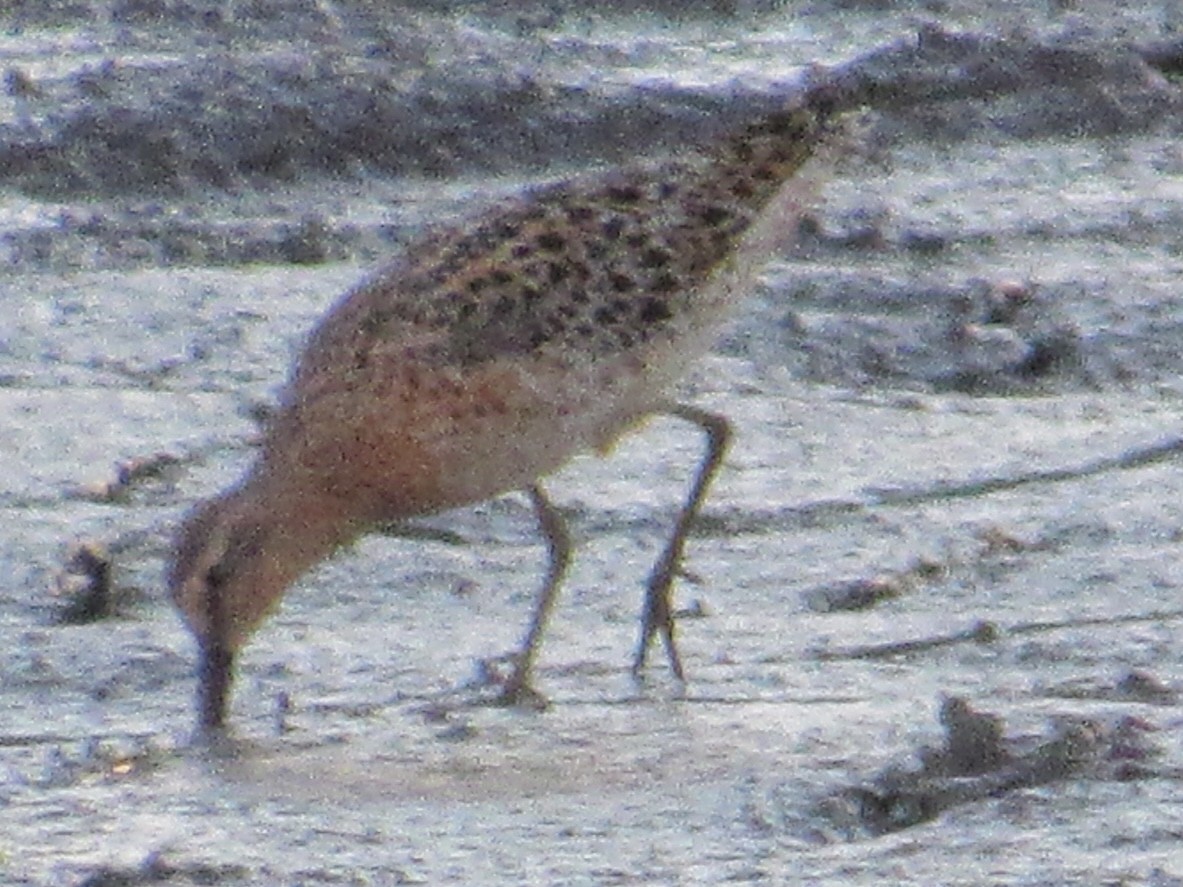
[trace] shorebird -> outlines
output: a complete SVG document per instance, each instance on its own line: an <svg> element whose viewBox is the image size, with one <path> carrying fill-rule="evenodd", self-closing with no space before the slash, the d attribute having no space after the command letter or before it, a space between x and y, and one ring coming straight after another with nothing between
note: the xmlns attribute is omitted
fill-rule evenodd
<svg viewBox="0 0 1183 887"><path fill-rule="evenodd" d="M793 238L797 221L812 201L818 175L802 170L835 129L833 99L820 86L727 138L664 162L636 163L539 187L470 221L427 234L394 262L345 294L310 334L266 430L259 457L242 481L194 509L181 526L169 575L170 593L194 635L199 649L199 726L211 730L224 724L235 655L288 589L305 571L378 522L411 518L522 490L529 496L549 550L549 567L502 698L510 703L528 698L537 649L573 548L563 518L547 497L540 480L582 452L608 450L616 439L654 414L668 414L698 426L706 435L707 449L671 536L648 579L634 673L642 670L652 641L660 633L673 675L684 676L674 637L671 592L691 525L723 457L731 431L726 418L677 401L674 386L713 339L774 247Z"/></svg>

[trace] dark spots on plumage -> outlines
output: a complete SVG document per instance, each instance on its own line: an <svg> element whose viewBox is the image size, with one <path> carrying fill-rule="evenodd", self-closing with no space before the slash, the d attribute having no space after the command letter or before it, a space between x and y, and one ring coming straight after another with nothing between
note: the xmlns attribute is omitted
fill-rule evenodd
<svg viewBox="0 0 1183 887"><path fill-rule="evenodd" d="M471 231L462 247L470 251L478 244L486 247L500 240L509 239L499 236L504 224L494 223L488 223L479 226Z"/></svg>
<svg viewBox="0 0 1183 887"><path fill-rule="evenodd" d="M553 252L561 251L566 245L566 240L560 233L553 231L546 231L539 235L536 240L538 247L544 251Z"/></svg>
<svg viewBox="0 0 1183 887"><path fill-rule="evenodd" d="M765 122L770 133L774 135L787 135L792 133L799 128L799 124L803 119L801 115L796 113L785 112L772 115L767 118Z"/></svg>
<svg viewBox="0 0 1183 887"><path fill-rule="evenodd" d="M631 184L625 185L617 185L608 187L606 192L609 199L622 204L634 204L640 202L644 197L644 192L639 186Z"/></svg>
<svg viewBox="0 0 1183 887"><path fill-rule="evenodd" d="M740 142L734 146L734 157L742 163L746 163L750 161L754 155L754 150L751 144L747 142Z"/></svg>
<svg viewBox="0 0 1183 887"><path fill-rule="evenodd" d="M567 208L567 216L569 220L579 223L590 221L595 216L596 212L593 208L585 205L576 205Z"/></svg>
<svg viewBox="0 0 1183 887"><path fill-rule="evenodd" d="M531 261L522 266L520 272L520 276L525 280L533 282L541 283L545 282L548 276L549 261Z"/></svg>
<svg viewBox="0 0 1183 887"><path fill-rule="evenodd" d="M816 119L813 115L799 111L793 111L782 114L783 126L781 132L785 135L790 135L794 137L794 144L798 144L800 140L810 135L815 130Z"/></svg>
<svg viewBox="0 0 1183 887"><path fill-rule="evenodd" d="M729 250L730 240L724 232L714 232L723 236L717 238L724 246L712 249L712 244L704 238L697 238L692 253L692 257L688 265L689 272L693 275L703 274L710 271Z"/></svg>
<svg viewBox="0 0 1183 887"><path fill-rule="evenodd" d="M570 273L568 268L558 263L550 262L547 267L549 281L552 285L556 285L560 284L567 279Z"/></svg>
<svg viewBox="0 0 1183 887"><path fill-rule="evenodd" d="M785 164L791 162L794 157L794 152L792 148L788 146L777 146L773 151L770 158L773 162L780 164Z"/></svg>
<svg viewBox="0 0 1183 887"><path fill-rule="evenodd" d="M602 306L593 311L593 319L598 325L607 326L614 324L620 319L618 314L608 306Z"/></svg>
<svg viewBox="0 0 1183 887"><path fill-rule="evenodd" d="M620 273L612 273L609 278L612 288L617 292L628 292L635 288L635 283L633 279L627 275Z"/></svg>
<svg viewBox="0 0 1183 887"><path fill-rule="evenodd" d="M513 246L511 250L511 254L514 258L521 259L533 254L533 246L528 243L518 243Z"/></svg>
<svg viewBox="0 0 1183 887"><path fill-rule="evenodd" d="M663 299L649 298L642 303L638 317L641 322L647 324L654 324L668 320L672 317L672 313L667 303Z"/></svg>
<svg viewBox="0 0 1183 887"><path fill-rule="evenodd" d="M741 200L746 200L750 199L755 195L755 191L750 182L745 179L737 179L730 185L730 191L732 195Z"/></svg>
<svg viewBox="0 0 1183 887"><path fill-rule="evenodd" d="M657 276L651 287L654 292L663 293L675 292L679 287L677 278L671 274L666 272Z"/></svg>
<svg viewBox="0 0 1183 887"><path fill-rule="evenodd" d="M726 252L730 250L734 239L740 235L747 228L747 224L739 224L729 226L711 231L711 240L717 251Z"/></svg>
<svg viewBox="0 0 1183 887"><path fill-rule="evenodd" d="M709 205L700 209L699 216L705 224L711 227L718 227L733 217L733 212L729 209L723 206L717 205Z"/></svg>
<svg viewBox="0 0 1183 887"><path fill-rule="evenodd" d="M641 263L643 267L655 269L665 267L671 262L672 256L670 252L664 249L654 247L645 250L641 256Z"/></svg>
<svg viewBox="0 0 1183 887"><path fill-rule="evenodd" d="M619 239L624 227L624 220L618 216L612 216L603 223L601 230L604 237L612 242Z"/></svg>
<svg viewBox="0 0 1183 887"><path fill-rule="evenodd" d="M775 168L769 164L761 164L753 170L752 177L762 181L774 181L780 178Z"/></svg>

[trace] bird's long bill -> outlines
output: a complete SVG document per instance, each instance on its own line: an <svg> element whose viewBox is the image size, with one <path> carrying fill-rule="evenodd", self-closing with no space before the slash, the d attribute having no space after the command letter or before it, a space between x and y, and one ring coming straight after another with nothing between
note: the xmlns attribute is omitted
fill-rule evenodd
<svg viewBox="0 0 1183 887"><path fill-rule="evenodd" d="M205 642L200 645L198 672L198 730L204 734L219 730L224 724L230 689L233 677L233 666L234 654L222 644L217 642Z"/></svg>

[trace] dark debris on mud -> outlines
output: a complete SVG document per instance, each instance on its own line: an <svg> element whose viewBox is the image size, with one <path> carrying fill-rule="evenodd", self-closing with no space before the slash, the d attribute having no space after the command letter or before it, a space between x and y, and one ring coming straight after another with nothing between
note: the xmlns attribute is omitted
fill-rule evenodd
<svg viewBox="0 0 1183 887"><path fill-rule="evenodd" d="M1003 36L948 32L936 26L924 26L913 43L891 45L867 54L841 71L848 88L874 109L886 111L885 135L943 141L980 138L985 131L1014 139L1039 139L1070 136L1098 137L1156 129L1183 109L1183 97L1152 63L1162 64L1171 55L1161 48L1130 44L1123 47L1090 39L1040 40L1018 35Z"/></svg>
<svg viewBox="0 0 1183 887"><path fill-rule="evenodd" d="M963 697L947 696L940 701L938 719L945 733L941 747L921 747L915 756L920 766L892 765L868 783L847 789L819 804L819 813L843 829L860 830L877 835L909 828L934 819L953 807L1001 797L1011 792L1071 779L1132 781L1168 774L1154 763L1163 753L1153 737L1158 728L1141 716L1122 714L1107 719L1075 717L1054 720L1049 737L1007 738L1005 720L996 714L977 711Z"/></svg>
<svg viewBox="0 0 1183 887"><path fill-rule="evenodd" d="M112 564L110 555L105 546L95 540L85 540L71 546L64 565L54 578L52 592L57 601L53 622L64 625L86 624L112 616L118 609L111 579Z"/></svg>
<svg viewBox="0 0 1183 887"><path fill-rule="evenodd" d="M1002 395L1037 391L1046 387L1099 388L1121 374L1112 357L1095 343L1066 315L1061 295L1020 280L972 280L936 285L886 278L869 282L868 275L820 272L786 289L776 289L768 300L784 312L777 322L782 355L796 374L806 378L857 385L889 383L977 395ZM836 233L812 240L818 249L837 256L834 244L844 236ZM854 305L864 299L869 285L875 292L874 311L858 310ZM809 313L819 315L819 321L803 319ZM893 251L886 245L874 249L884 253ZM812 245L804 244L807 256Z"/></svg>
<svg viewBox="0 0 1183 887"><path fill-rule="evenodd" d="M232 864L212 865L198 863L186 864L174 864L162 853L152 852L138 866L130 867L102 866L80 874L75 887L149 887L154 884L191 885L203 887L214 887L218 885L238 883L252 874L247 867Z"/></svg>
<svg viewBox="0 0 1183 887"><path fill-rule="evenodd" d="M308 176L453 176L475 171L505 172L548 167L557 156L571 162L626 156L656 141L668 149L751 108L720 91L702 94L674 89L654 95L568 83L570 60L548 56L529 40L496 33L477 34L450 19L397 8L341 9L338 16L292 15L288 27L301 29L288 40L271 29L264 40L253 32L250 21L225 22L209 3L210 17L196 17L206 32L207 50L153 65L131 65L112 58L56 79L35 80L16 67L8 71L9 91L19 103L17 119L0 127L0 180L37 195L181 195L211 187L227 191L293 181Z"/></svg>
<svg viewBox="0 0 1183 887"><path fill-rule="evenodd" d="M19 110L16 119L0 126L0 182L36 195L181 195L212 187L228 191L315 175L440 176L546 168L558 157L569 163L609 160L691 143L775 103L766 87L735 82L693 89L625 90L571 80L581 62L558 49L540 50L537 41L504 33L477 35L449 18L377 5L341 7L329 18L311 9L291 17L289 43L273 31L265 44L252 32L251 3L228 22L217 4L189 3L191 20L208 45L205 51L153 65L127 65L113 57L57 78L36 79L14 66L5 76ZM843 65L832 72L853 103L876 111L880 138L979 139L984 131L1019 139L1125 134L1159 128L1183 107L1179 92L1154 66L1174 57L1167 49L1098 41L952 33L927 25L911 40L891 43ZM126 17L143 28L165 19L162 14Z"/></svg>

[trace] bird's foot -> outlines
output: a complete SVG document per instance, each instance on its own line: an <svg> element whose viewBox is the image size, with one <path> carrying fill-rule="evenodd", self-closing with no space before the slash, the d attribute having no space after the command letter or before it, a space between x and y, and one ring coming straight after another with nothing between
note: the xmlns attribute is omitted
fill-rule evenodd
<svg viewBox="0 0 1183 887"><path fill-rule="evenodd" d="M511 681L504 685L491 702L495 705L515 708L528 711L546 711L550 706L550 700L544 695L525 682Z"/></svg>
<svg viewBox="0 0 1183 887"><path fill-rule="evenodd" d="M662 588L649 588L646 599L640 639L633 663L632 672L634 677L639 677L644 669L649 649L655 637L660 633L671 672L678 681L684 681L683 669L675 638L675 620L670 600L669 587Z"/></svg>
<svg viewBox="0 0 1183 887"><path fill-rule="evenodd" d="M482 692L479 704L516 708L534 711L542 711L548 708L550 703L546 696L533 688L530 677L530 669L524 667L519 652L480 660L476 688ZM504 667L508 662L512 667L508 675L504 673Z"/></svg>

